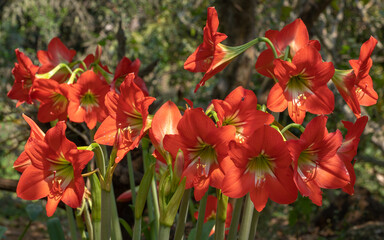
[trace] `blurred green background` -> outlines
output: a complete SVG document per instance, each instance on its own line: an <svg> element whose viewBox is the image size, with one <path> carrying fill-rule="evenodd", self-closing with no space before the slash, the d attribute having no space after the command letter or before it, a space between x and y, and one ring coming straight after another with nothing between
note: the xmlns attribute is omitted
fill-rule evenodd
<svg viewBox="0 0 384 240"><path fill-rule="evenodd" d="M315 206L306 198L301 198L292 205L282 206L269 202L261 216L257 235L257 239L384 239L384 96L384 50L382 40L384 36L384 2L380 0L258 0L222 0L218 1L200 0L82 0L65 1L43 0L0 0L0 178L17 180L20 176L12 167L13 162L21 152L30 131L21 117L21 112L34 117L37 113L36 106L23 104L19 108L15 107L16 102L5 97L13 83L12 69L16 60L14 49L19 48L37 65L36 50L45 50L51 38L58 36L67 47L77 50L76 59L83 59L87 54L94 53L98 43L103 47L102 62L113 70L124 55L132 60L139 58L142 64L140 74L148 86L150 95L157 98L153 111L165 101L170 100L185 106L184 97L193 100L196 106L207 107L211 99L224 97L238 85L254 90L260 103L266 103L266 98L273 81L256 73L254 66L258 55L266 46L261 44L249 50L235 60L221 73L212 78L195 95L192 91L203 75L191 73L183 69L183 63L202 41L207 7L216 6L220 22L219 31L229 35L223 43L232 46L239 45L260 36L270 29L278 30L300 16L307 25L311 38L320 40L324 60L332 61L338 69L349 69L348 59L358 59L361 44L373 36L379 41L373 53L373 66L370 73L379 96L378 104L363 109L363 115L368 115L370 120L361 138L355 167L357 176L355 196L348 196L339 190L324 191L324 203L322 207ZM24 209L27 203L17 198L14 192L2 190L0 194L0 225L7 228L5 239L16 239L26 224L27 215ZM332 130L343 129L341 120L355 121L354 116L337 93L335 111L329 118L328 127ZM28 239L48 239L44 223L47 219L43 217L28 232ZM279 116L283 124L288 121L287 113ZM312 116L308 114L307 123Z"/></svg>

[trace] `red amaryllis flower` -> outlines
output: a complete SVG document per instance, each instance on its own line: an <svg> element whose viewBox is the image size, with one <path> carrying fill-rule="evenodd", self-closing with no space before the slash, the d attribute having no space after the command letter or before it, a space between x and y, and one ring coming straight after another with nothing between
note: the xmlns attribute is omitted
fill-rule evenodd
<svg viewBox="0 0 384 240"><path fill-rule="evenodd" d="M260 212L265 206L269 198L273 201L282 204L288 204L294 202L297 197L297 189L293 181L293 172L291 166L292 160L286 145L281 135L276 130L266 125L255 130L251 136L242 143L238 143L232 140L229 144L229 154L230 158L227 158L220 164L225 174L222 189L223 194L235 198L239 198L249 193L256 210Z"/></svg>
<svg viewBox="0 0 384 240"><path fill-rule="evenodd" d="M95 55L91 54L87 55L85 59L83 61L88 69L89 68L93 66L94 73L95 72L99 72L99 70L95 66L97 65L108 74L112 74L109 70L107 65L103 65L100 61L101 56L102 52L102 48L99 44L96 48ZM80 68L84 69L85 68L81 65L80 64ZM93 64L92 66L90 65Z"/></svg>
<svg viewBox="0 0 384 240"><path fill-rule="evenodd" d="M105 106L104 102L105 96L109 90L109 85L96 74L92 70L88 70L80 75L78 80L75 84L71 85L68 96L69 101L68 110L69 119L74 122L86 122L89 129L93 129L96 125L97 122L102 122L106 117Z"/></svg>
<svg viewBox="0 0 384 240"><path fill-rule="evenodd" d="M34 138L38 140L43 141L45 136L45 134L38 126L34 121L27 116L23 114L22 115L25 120L29 125L31 128L31 130L29 138ZM14 169L20 172L23 172L30 164L31 166L31 161L29 157L25 151L23 151L14 163L13 166Z"/></svg>
<svg viewBox="0 0 384 240"><path fill-rule="evenodd" d="M228 37L226 35L217 31L219 24L218 16L216 11L214 7L208 7L206 27L205 25L204 30L204 39L202 44L200 44L193 54L189 56L184 65L184 69L193 72L205 72L204 76L201 80L199 84L196 85L194 92L196 92L199 87L204 85L207 80L216 74L224 69L237 54L224 45L219 43L223 41Z"/></svg>
<svg viewBox="0 0 384 240"><path fill-rule="evenodd" d="M214 220L216 219L217 205L217 199L216 197L212 195L208 195L207 200L204 218L204 222L206 222L210 220ZM225 223L225 227L226 229L230 227L231 222L232 218L232 210L233 208L231 203L228 203L227 208L227 215ZM194 214L195 219L198 219L199 212L197 210ZM213 227L209 235L210 236L214 234L215 232L215 227ZM229 230L226 230L225 233L227 234Z"/></svg>
<svg viewBox="0 0 384 240"><path fill-rule="evenodd" d="M58 119L59 121L66 120L67 118L68 97L69 85L65 83L60 84L54 80L50 79L36 79L35 84L35 91L33 95L37 100L41 102L39 107L38 116L38 120L41 122L50 122Z"/></svg>
<svg viewBox="0 0 384 240"><path fill-rule="evenodd" d="M37 54L38 59L41 65L38 71L39 74L43 74L49 72L61 63L67 63L65 64L71 63L74 56L75 56L76 52L75 50L69 50L61 41L57 36L49 42L47 51L41 50L38 51ZM69 74L68 70L62 67L54 76L50 77L60 83L62 83L66 81Z"/></svg>
<svg viewBox="0 0 384 240"><path fill-rule="evenodd" d="M342 144L342 135L340 131L329 133L326 128L327 117L323 116L318 116L309 122L299 140L288 140L287 142L289 150L293 158L294 170L294 180L299 190L303 196L309 196L313 203L320 206L322 205L322 193L320 188L332 189L341 188L347 185L350 181L350 177L343 161L336 152Z"/></svg>
<svg viewBox="0 0 384 240"><path fill-rule="evenodd" d="M163 162L163 163L167 163L166 159L170 157L168 152L164 149L163 144L163 140L166 134L178 134L177 126L182 116L177 106L172 101L168 101L162 105L157 111L154 116L152 120L151 127L149 130L149 136L153 145L155 148L154 156L159 160Z"/></svg>
<svg viewBox="0 0 384 240"><path fill-rule="evenodd" d="M113 80L111 84L112 85L114 89L118 90L120 87L120 85L125 78L129 73L134 73L135 77L134 81L137 86L141 88L145 96L149 96L148 90L143 79L138 76L139 70L141 63L139 59L136 59L136 60L132 62L129 58L125 57L123 57L116 68L115 74Z"/></svg>
<svg viewBox="0 0 384 240"><path fill-rule="evenodd" d="M269 39L275 47L278 57L281 58L284 56L287 47L290 46L289 53L290 58L294 57L297 51L309 44L316 48L319 52L320 48L320 43L316 40L309 40L309 37L307 29L304 23L301 19L297 19L284 27L281 31L273 30L269 30L265 33L265 37ZM257 71L261 74L268 77L273 78L274 74L274 55L271 47L267 44L268 49L263 51L258 58L255 66Z"/></svg>
<svg viewBox="0 0 384 240"><path fill-rule="evenodd" d="M219 121L217 122L218 126L232 125L236 127L236 138L238 141L242 141L258 128L264 126L264 124L271 124L275 118L270 114L257 110L257 100L256 96L253 91L245 89L240 86L234 90L223 100L212 100L213 105L217 115Z"/></svg>
<svg viewBox="0 0 384 240"><path fill-rule="evenodd" d="M371 36L371 38L363 44L360 51L360 55L358 60L350 60L349 62L353 69L347 70L337 70L333 76L332 81L335 85L339 92L353 112L356 117L360 117L361 113L360 105L366 106L370 106L376 104L378 97L377 93L373 88L372 80L369 74L369 71L372 65L372 60L370 57L377 43L377 40Z"/></svg>
<svg viewBox="0 0 384 240"><path fill-rule="evenodd" d="M268 97L267 104L268 108L276 112L283 112L288 106L288 111L291 118L295 123L301 124L307 111L316 114L330 114L334 108L334 97L332 91L328 90L327 83L334 74L334 68L332 62L323 62L320 53L313 47L309 45L297 51L291 62L284 61L280 59L274 60L275 67L274 72L278 80L271 90Z"/></svg>
<svg viewBox="0 0 384 240"><path fill-rule="evenodd" d="M31 60L23 53L16 49L15 51L18 62L12 70L12 74L13 74L15 78L14 83L11 90L8 92L7 96L12 99L18 100L16 107L25 102L32 105L32 99L31 94L33 90L32 86L34 82L35 78L35 74L37 73L39 67L33 64Z"/></svg>
<svg viewBox="0 0 384 240"><path fill-rule="evenodd" d="M351 195L354 193L354 185L356 180L356 176L352 164L353 160L357 153L358 144L360 140L360 137L363 132L368 121L368 116L362 116L361 118L357 119L355 123L350 122L346 121L343 121L344 126L348 131L346 136L340 147L337 151L337 154L341 160L342 159L347 169L350 176L350 182L346 186L342 188L343 191Z"/></svg>
<svg viewBox="0 0 384 240"><path fill-rule="evenodd" d="M32 164L24 170L21 176L16 190L18 197L27 200L36 200L44 197L48 197L48 201L46 206L47 216L52 216L60 200L69 206L75 208L80 206L83 196L85 185L81 173L85 166L93 158L93 152L86 150L78 150L76 145L65 137L65 132L66 126L64 122L58 122L56 126L47 131L43 141L36 138L29 138L25 151L29 157Z"/></svg>
<svg viewBox="0 0 384 240"><path fill-rule="evenodd" d="M100 144L115 146L117 149L116 163L122 160L126 153L138 146L139 142L150 125L150 121L148 118L148 108L156 98L146 96L143 92L134 82L135 77L133 73L127 75L125 80L120 87L120 95L113 90L109 92L106 97L106 105L109 115L101 124L95 135L95 141Z"/></svg>
<svg viewBox="0 0 384 240"><path fill-rule="evenodd" d="M210 185L216 188L221 188L223 174L219 167L219 163L227 154L227 143L235 138L235 128L232 126L216 127L213 121L207 116L206 116L201 108L195 108L193 109L187 109L184 115L179 122L177 128L178 134L165 136L163 141L164 147L172 156L175 159L179 149L182 150L185 158L184 169L181 179L186 175L186 189L194 187L194 194L197 201L201 199Z"/></svg>

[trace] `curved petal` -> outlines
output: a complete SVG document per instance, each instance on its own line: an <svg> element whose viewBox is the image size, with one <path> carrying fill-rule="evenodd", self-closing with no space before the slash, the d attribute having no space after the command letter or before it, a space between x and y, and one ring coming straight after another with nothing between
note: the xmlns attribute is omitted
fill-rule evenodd
<svg viewBox="0 0 384 240"><path fill-rule="evenodd" d="M18 197L19 197L26 200L35 200L40 199L49 195L50 192L49 185L45 178L44 173L42 169L39 169L33 166L29 166L29 167L25 169L25 170L21 176L17 186L16 192Z"/></svg>

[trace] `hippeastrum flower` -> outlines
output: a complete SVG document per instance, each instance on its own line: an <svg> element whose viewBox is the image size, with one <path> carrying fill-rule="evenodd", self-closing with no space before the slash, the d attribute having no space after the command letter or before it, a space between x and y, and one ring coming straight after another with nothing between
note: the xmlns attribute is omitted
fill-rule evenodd
<svg viewBox="0 0 384 240"><path fill-rule="evenodd" d="M112 74L108 68L108 66L107 65L103 65L100 60L102 52L102 47L99 45L98 44L95 51L95 55L93 54L88 54L83 61L87 68L93 68L93 70L95 73L99 73L106 78L106 81L110 81L110 79L106 77L106 74L112 77ZM82 65L78 66L82 69L84 69L84 66ZM102 72L103 74L100 73Z"/></svg>
<svg viewBox="0 0 384 240"><path fill-rule="evenodd" d="M73 57L75 56L76 52L75 50L69 50L61 41L57 36L49 42L47 51L41 50L38 51L37 54L38 59L41 65L38 71L39 74L44 74L49 72L61 63L67 64L72 62ZM61 83L66 81L69 74L68 69L62 68L51 77L53 79Z"/></svg>
<svg viewBox="0 0 384 240"><path fill-rule="evenodd" d="M257 211L262 211L266 204L269 198L273 201L282 204L288 204L294 202L297 197L297 189L293 181L293 172L291 166L292 160L283 138L276 130L266 125L255 130L243 143L238 143L232 140L229 144L229 157L222 161L221 166L225 174L222 189L223 194L229 197L236 198L242 197L249 192L252 201Z"/></svg>
<svg viewBox="0 0 384 240"><path fill-rule="evenodd" d="M338 130L333 133L328 133L326 128L327 116L318 116L309 122L304 131L298 140L288 140L287 142L289 150L293 158L294 172L294 180L299 190L303 196L309 196L313 203L320 206L322 205L322 193L320 188L332 189L341 188L347 185L350 181L350 177L343 161L339 156L337 152L342 143L342 133Z"/></svg>
<svg viewBox="0 0 384 240"><path fill-rule="evenodd" d="M38 140L43 141L45 136L45 134L32 119L27 116L23 114L22 115L25 120L29 125L31 128L31 130L29 138L34 138ZM29 157L25 151L23 151L14 163L13 166L14 169L20 172L23 172L27 167L31 165L31 161Z"/></svg>
<svg viewBox="0 0 384 240"><path fill-rule="evenodd" d="M92 70L88 70L80 75L78 80L75 84L69 85L71 86L68 97L69 101L68 110L69 119L74 122L86 122L89 129L93 129L96 125L97 122L102 122L106 117L105 106L104 102L105 96L109 90L109 86L99 75L95 74Z"/></svg>
<svg viewBox="0 0 384 240"><path fill-rule="evenodd" d="M120 85L120 94L113 90L109 91L106 97L106 105L109 115L101 124L95 135L95 140L97 143L117 147L117 152L116 163L122 160L126 153L137 147L141 139L150 126L150 119L148 119L148 108L156 98L146 96L143 92L134 82L135 77L133 73L127 75L124 82Z"/></svg>
<svg viewBox="0 0 384 240"><path fill-rule="evenodd" d="M278 81L272 88L269 94L267 102L268 108L275 112L283 112L288 106L288 111L291 118L295 123L301 124L305 118L306 111L316 114L330 114L334 108L334 97L332 91L328 89L327 84L334 74L334 68L332 62L323 62L320 53L313 47L309 45L299 50L290 62L277 59L274 61L275 67L274 72Z"/></svg>
<svg viewBox="0 0 384 240"><path fill-rule="evenodd" d="M170 101L165 102L157 111L154 116L152 120L151 127L149 130L149 136L153 145L155 148L154 154L155 158L164 163L166 163L170 164L169 160L170 158L169 153L164 149L163 142L165 135L170 134L178 134L177 126L182 116L176 104Z"/></svg>
<svg viewBox="0 0 384 240"><path fill-rule="evenodd" d="M219 24L218 15L214 7L208 7L206 27L205 25L204 30L204 39L202 44L200 44L193 54L189 56L184 65L184 69L193 72L205 72L204 76L201 80L199 84L196 85L194 92L196 92L199 87L204 85L207 80L216 74L224 69L234 58L246 49L237 49L226 46L220 43L228 37L226 35L217 31Z"/></svg>
<svg viewBox="0 0 384 240"><path fill-rule="evenodd" d="M56 126L47 131L43 141L36 138L29 138L25 151L31 161L31 165L26 168L21 176L16 190L18 197L27 200L35 200L46 197L48 201L46 206L47 216L52 216L55 211L60 200L72 208L76 208L80 206L83 198L85 184L81 173L85 166L93 158L93 152L86 150L78 150L76 145L65 137L65 131L66 127L65 122L58 122Z"/></svg>
<svg viewBox="0 0 384 240"><path fill-rule="evenodd" d="M178 134L170 135L166 135L163 141L164 147L172 156L174 160L180 148L183 152L185 160L184 165L184 170L181 179L186 178L186 189L194 187L194 196L198 202L204 195L210 185L216 188L221 188L223 173L220 169L219 164L222 159L227 155L227 143L235 138L235 127L231 126L216 127L213 121L205 114L201 108L186 109L184 116L180 120L177 126Z"/></svg>
<svg viewBox="0 0 384 240"><path fill-rule="evenodd" d="M23 53L16 49L15 51L18 62L12 70L12 74L13 74L15 78L14 83L11 90L8 92L7 96L12 99L18 100L16 107L27 101L28 104L32 104L32 99L31 94L33 90L33 84L35 79L35 75L37 72L39 67L33 64L31 60Z"/></svg>
<svg viewBox="0 0 384 240"><path fill-rule="evenodd" d="M265 33L265 37L271 41L274 46L276 51L279 58L283 58L285 54L286 49L289 45L289 58L293 58L297 51L309 44L316 48L319 52L321 47L319 42L316 40L309 40L309 35L306 27L304 23L301 19L296 19L291 23L285 26L281 31L273 30L269 30ZM255 66L258 73L271 78L274 78L274 60L275 58L271 47L267 44L268 49L263 51L258 58Z"/></svg>
<svg viewBox="0 0 384 240"><path fill-rule="evenodd" d="M125 57L123 57L117 66L113 80L111 84L115 90L116 88L117 92L119 88L121 84L125 78L129 73L134 73L135 77L134 81L136 85L140 87L145 95L145 96L149 96L148 90L143 79L138 76L139 70L141 63L139 59L136 59L136 60L132 62L129 58Z"/></svg>
<svg viewBox="0 0 384 240"><path fill-rule="evenodd" d="M251 134L254 130L267 124L268 125L272 123L275 118L270 114L257 110L257 100L256 96L253 91L245 89L240 86L234 90L223 100L212 100L212 103L216 112L219 121L217 122L218 126L232 125L236 127L236 138L238 141L242 141Z"/></svg>
<svg viewBox="0 0 384 240"><path fill-rule="evenodd" d="M54 80L50 79L36 79L35 84L35 90L33 94L34 98L41 102L39 107L38 116L38 120L41 122L49 122L53 121L57 119L60 121L67 119L68 97L69 85L65 83L61 84Z"/></svg>
<svg viewBox="0 0 384 240"><path fill-rule="evenodd" d="M217 199L216 197L212 195L208 195L207 200L204 218L204 223L211 220L216 220L217 204ZM232 218L232 210L233 208L231 203L228 203L227 208L227 216L225 222L225 228L228 229L230 226ZM197 210L194 214L195 219L198 219L199 212ZM214 234L215 232L215 227L213 227L209 235L210 236ZM227 234L229 230L226 230L226 234Z"/></svg>
<svg viewBox="0 0 384 240"><path fill-rule="evenodd" d="M360 51L360 55L358 60L350 60L349 62L353 69L345 70L336 70L335 74L332 79L332 81L335 85L339 92L353 112L356 117L360 117L361 113L360 105L366 106L370 106L376 104L378 97L377 92L373 89L373 85L371 77L369 75L369 71L372 65L372 60L370 57L377 43L377 40L371 36L371 38L363 44Z"/></svg>
<svg viewBox="0 0 384 240"><path fill-rule="evenodd" d="M368 121L368 116L362 116L354 123L346 121L343 121L344 126L348 131L346 136L340 147L337 151L337 154L341 160L342 159L347 169L350 176L350 182L346 186L342 188L343 191L351 195L354 193L354 186L356 178L352 163L357 153L358 144L360 140L360 137L363 132Z"/></svg>

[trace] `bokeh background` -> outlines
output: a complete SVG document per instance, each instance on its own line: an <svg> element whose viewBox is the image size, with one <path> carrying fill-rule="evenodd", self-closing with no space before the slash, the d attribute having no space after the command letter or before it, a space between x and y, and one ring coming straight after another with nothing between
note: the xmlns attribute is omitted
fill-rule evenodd
<svg viewBox="0 0 384 240"><path fill-rule="evenodd" d="M315 206L306 198L300 198L294 204L282 206L269 202L260 218L257 239L384 239L384 76L383 72L384 62L384 1L380 0L203 0L63 0L0 0L0 232L5 231L4 239L17 239L28 222L25 208L28 203L17 198L14 192L19 175L12 167L13 162L21 152L29 134L29 128L22 119L21 112L31 116L37 116L37 106L24 104L16 108L16 102L6 97L13 83L12 69L16 60L14 51L17 47L37 64L36 51L46 49L51 38L58 36L68 47L77 50L76 59L83 59L87 54L94 53L98 43L103 49L102 62L113 70L124 55L132 60L139 58L142 64L139 75L144 79L151 95L157 98L152 111L169 99L180 105L185 105L184 98L192 99L197 106L206 108L213 97L223 99L231 90L240 85L255 91L260 104L266 103L266 97L274 81L256 73L254 66L258 55L266 46L260 44L247 51L230 64L224 71L211 79L194 95L193 90L203 74L193 74L183 69L183 63L202 41L207 7L216 6L220 22L219 31L229 35L224 44L234 46L242 44L264 34L269 28L278 30L298 17L304 21L309 31L311 39L318 39L321 43L321 53L325 61L332 61L337 69L349 69L348 59L358 59L361 44L373 36L379 41L373 53L373 66L370 73L379 96L378 104L362 109L364 115L368 115L370 120L361 138L355 167L357 175L356 194L350 197L339 190L324 191L324 202L322 207ZM329 118L328 126L331 130L342 129L341 120L355 121L354 116L339 95L335 93L336 99L335 111ZM25 239L48 239L45 223L47 219L43 213L29 229ZM117 169L114 181L116 195L128 189L128 177L126 167L123 162ZM128 223L132 223L132 211L127 203L118 203L119 213ZM133 152L137 184L142 173L140 153ZM80 144L88 141L73 133L72 138ZM64 212L56 211L65 227L66 223ZM279 118L283 124L290 120L284 112ZM82 126L73 124L73 128L83 132ZM42 129L48 129L47 125L41 124ZM311 118L309 113L306 122ZM34 204L42 204L41 200Z"/></svg>

